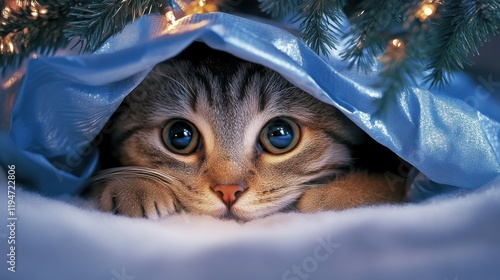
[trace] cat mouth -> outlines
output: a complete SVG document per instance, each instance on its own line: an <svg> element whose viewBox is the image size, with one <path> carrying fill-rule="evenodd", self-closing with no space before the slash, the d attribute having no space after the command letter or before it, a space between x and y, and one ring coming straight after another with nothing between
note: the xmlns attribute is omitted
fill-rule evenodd
<svg viewBox="0 0 500 280"><path fill-rule="evenodd" d="M224 213L226 214L224 214L219 218L226 220L240 220L240 218L236 216L235 215L232 211L229 210Z"/></svg>
<svg viewBox="0 0 500 280"><path fill-rule="evenodd" d="M218 218L225 220L246 221L247 220L239 216L233 212L232 207L228 209Z"/></svg>
<svg viewBox="0 0 500 280"><path fill-rule="evenodd" d="M237 214L233 209L233 207L227 209L226 210L223 214L219 216L220 219L225 220L233 220L239 222L245 222L251 220L251 219L242 216Z"/></svg>

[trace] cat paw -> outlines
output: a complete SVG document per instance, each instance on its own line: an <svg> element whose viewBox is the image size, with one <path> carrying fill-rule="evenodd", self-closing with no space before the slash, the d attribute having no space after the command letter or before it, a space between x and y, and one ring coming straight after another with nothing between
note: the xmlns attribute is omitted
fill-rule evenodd
<svg viewBox="0 0 500 280"><path fill-rule="evenodd" d="M99 209L105 212L111 212L118 215L123 215L131 217L141 217L151 219L158 219L178 212L179 207L177 201L170 190L165 186L151 180L132 178L120 178L101 183L91 187L89 194L90 199L94 201Z"/></svg>
<svg viewBox="0 0 500 280"><path fill-rule="evenodd" d="M304 192L297 202L296 207L299 212L304 213L311 213L328 210L335 210L335 205L328 200L333 200L331 192L329 193L328 187L315 187Z"/></svg>
<svg viewBox="0 0 500 280"><path fill-rule="evenodd" d="M305 191L296 204L297 210L304 213L310 213L329 210L342 210L370 205L394 203L402 203L404 195L404 182L399 182L396 184L391 184L383 174L372 174L364 172L353 172L337 179L324 186L319 186Z"/></svg>

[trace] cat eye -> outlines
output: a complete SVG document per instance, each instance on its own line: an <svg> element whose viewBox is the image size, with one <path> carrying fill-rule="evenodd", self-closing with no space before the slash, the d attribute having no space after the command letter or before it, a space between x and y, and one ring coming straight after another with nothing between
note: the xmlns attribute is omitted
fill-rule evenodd
<svg viewBox="0 0 500 280"><path fill-rule="evenodd" d="M284 118L278 118L274 119L267 123L261 132L259 141L259 145L263 150L272 154L282 154L287 152L293 149L296 145L300 137L300 130L298 125L294 122L288 119Z"/></svg>
<svg viewBox="0 0 500 280"><path fill-rule="evenodd" d="M172 152L180 154L188 154L196 151L199 149L200 145L199 133L195 126L188 121L176 119L168 122L162 129L162 139L167 148Z"/></svg>

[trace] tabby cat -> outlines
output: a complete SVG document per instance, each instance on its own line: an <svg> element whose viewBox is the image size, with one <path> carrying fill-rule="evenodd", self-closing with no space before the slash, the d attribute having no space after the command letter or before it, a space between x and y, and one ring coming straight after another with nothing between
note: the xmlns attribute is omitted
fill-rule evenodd
<svg viewBox="0 0 500 280"><path fill-rule="evenodd" d="M109 142L101 148L105 158L115 161L104 163L105 167L116 166L96 176L91 185L90 194L102 210L134 217L159 218L183 211L245 221L284 211L314 212L324 210L338 210L366 205L401 201L403 196L402 184L390 184L385 175L387 165L393 166L401 162L390 152L377 144L335 108L320 101L296 87L275 72L260 65L244 61L226 53L213 50L200 43L195 43L180 55L157 65L144 80L125 100L110 121Z"/></svg>

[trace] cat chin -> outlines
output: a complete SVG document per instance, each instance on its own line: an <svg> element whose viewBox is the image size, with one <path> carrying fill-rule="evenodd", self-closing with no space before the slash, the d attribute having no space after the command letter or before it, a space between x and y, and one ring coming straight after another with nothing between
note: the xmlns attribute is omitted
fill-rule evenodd
<svg viewBox="0 0 500 280"><path fill-rule="evenodd" d="M225 211L227 212L223 215L216 218L218 218L224 220L233 220L239 222L246 222L251 220L245 217L240 217L235 215L234 212L230 211Z"/></svg>
<svg viewBox="0 0 500 280"><path fill-rule="evenodd" d="M234 208L228 209L225 205L218 210L214 211L198 211L197 210L198 214L209 215L219 219L226 220L234 220L240 222L244 222L249 221L258 217L254 215L248 215L250 214L246 211L240 211L233 209Z"/></svg>
<svg viewBox="0 0 500 280"><path fill-rule="evenodd" d="M233 220L239 222L247 222L261 217L257 216L253 216L243 215L239 215L232 211L225 211L227 212L223 215L216 218L218 218L224 220Z"/></svg>
<svg viewBox="0 0 500 280"><path fill-rule="evenodd" d="M244 209L248 207L246 207L241 205L235 204L227 213L223 218L229 217L230 218L240 221L249 221L267 216L271 215L277 212L280 212L273 209L266 209L268 208L260 209Z"/></svg>
<svg viewBox="0 0 500 280"><path fill-rule="evenodd" d="M191 212L202 215L208 215L219 219L226 220L234 220L240 222L245 222L266 216L274 213L270 211L257 211L245 209L244 210L245 206L234 204L229 210L225 205L221 206L216 209L191 209Z"/></svg>

